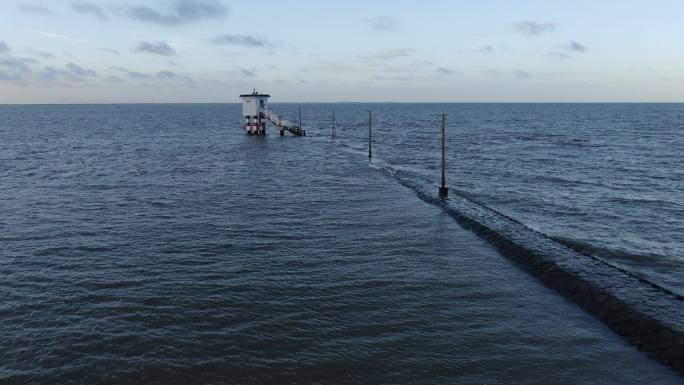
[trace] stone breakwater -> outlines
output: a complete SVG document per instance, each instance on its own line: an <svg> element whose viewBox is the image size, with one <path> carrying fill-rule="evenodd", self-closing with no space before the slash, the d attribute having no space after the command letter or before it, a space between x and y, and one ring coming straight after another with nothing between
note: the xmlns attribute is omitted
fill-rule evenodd
<svg viewBox="0 0 684 385"><path fill-rule="evenodd" d="M561 244L515 220L462 196L453 194L446 201L422 191L437 190L432 186L418 186L413 182L401 179L402 184L414 189L422 200L440 206L463 226L478 234L495 245L501 253L515 262L542 282L546 286L555 290L601 320L614 330L657 361L671 366L684 375L684 298L666 289L644 280L637 276L594 257L581 253Z"/></svg>

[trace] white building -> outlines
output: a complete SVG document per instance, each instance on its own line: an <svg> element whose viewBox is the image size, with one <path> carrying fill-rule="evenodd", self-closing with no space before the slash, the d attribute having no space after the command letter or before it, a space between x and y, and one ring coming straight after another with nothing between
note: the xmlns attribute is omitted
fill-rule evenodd
<svg viewBox="0 0 684 385"><path fill-rule="evenodd" d="M244 128L246 133L251 134L265 134L266 130L266 118L261 116L260 109L262 108L267 109L268 105L268 99L271 96L266 94L261 94L254 90L253 93L240 95L242 102L242 109L245 122Z"/></svg>

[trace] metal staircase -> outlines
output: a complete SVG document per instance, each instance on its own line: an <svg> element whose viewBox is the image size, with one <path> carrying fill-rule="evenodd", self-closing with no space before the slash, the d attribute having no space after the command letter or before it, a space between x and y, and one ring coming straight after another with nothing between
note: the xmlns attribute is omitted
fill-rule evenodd
<svg viewBox="0 0 684 385"><path fill-rule="evenodd" d="M271 121L278 129L282 133L285 129L296 136L306 136L306 132L298 126L289 122L288 120L283 119L272 111L264 107L260 107L259 112L261 116Z"/></svg>

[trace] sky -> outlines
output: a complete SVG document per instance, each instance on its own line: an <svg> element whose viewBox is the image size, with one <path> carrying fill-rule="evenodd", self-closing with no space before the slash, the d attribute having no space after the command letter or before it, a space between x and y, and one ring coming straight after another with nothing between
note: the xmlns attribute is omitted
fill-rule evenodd
<svg viewBox="0 0 684 385"><path fill-rule="evenodd" d="M0 4L0 104L29 103L99 103L238 102L238 95L256 89L270 94L275 102L684 102L684 2L680 0L476 0L346 0L255 1L219 0L54 0L36 1L2 0Z"/></svg>

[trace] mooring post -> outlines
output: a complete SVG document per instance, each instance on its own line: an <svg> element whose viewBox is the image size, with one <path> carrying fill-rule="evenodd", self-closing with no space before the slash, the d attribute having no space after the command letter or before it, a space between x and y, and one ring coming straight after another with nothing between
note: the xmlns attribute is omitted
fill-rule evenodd
<svg viewBox="0 0 684 385"><path fill-rule="evenodd" d="M333 109L332 114L332 138L334 139L336 135L335 128L335 112Z"/></svg>
<svg viewBox="0 0 684 385"><path fill-rule="evenodd" d="M441 185L439 189L439 196L444 198L448 196L448 189L445 184L445 123L446 117L445 113L442 113L441 118L441 178Z"/></svg>
<svg viewBox="0 0 684 385"><path fill-rule="evenodd" d="M369 122L368 141L368 155L369 159L372 158L372 111L369 111Z"/></svg>
<svg viewBox="0 0 684 385"><path fill-rule="evenodd" d="M298 105L299 124L299 128L302 129L302 122L301 109L301 105Z"/></svg>

